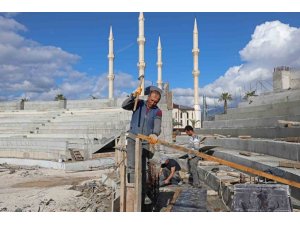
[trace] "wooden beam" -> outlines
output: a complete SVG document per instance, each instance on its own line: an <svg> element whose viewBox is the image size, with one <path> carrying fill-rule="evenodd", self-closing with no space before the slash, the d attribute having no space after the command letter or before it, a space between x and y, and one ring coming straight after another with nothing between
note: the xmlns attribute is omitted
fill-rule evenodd
<svg viewBox="0 0 300 225"><path fill-rule="evenodd" d="M217 162L224 165L240 170L253 174L273 180L281 183L300 188L300 183L298 182L279 177L265 172L258 170L242 165L225 160L212 156L186 148L182 146L175 145L159 139L157 143L161 144L168 147L176 149L176 150L190 154L193 154L204 159ZM144 140L149 141L149 137L141 134L139 134L136 136Z"/></svg>
<svg viewBox="0 0 300 225"><path fill-rule="evenodd" d="M135 188L134 207L134 212L141 212L142 194L142 147L140 138L136 138L135 141Z"/></svg>
<svg viewBox="0 0 300 225"><path fill-rule="evenodd" d="M118 154L119 151L117 151L115 152L100 153L96 153L92 155L92 159L103 158L112 157L116 157L116 158L118 162L118 156L114 156L117 154Z"/></svg>
<svg viewBox="0 0 300 225"><path fill-rule="evenodd" d="M120 212L126 212L126 168L125 164L126 152L124 151L120 151L121 155L121 158L122 162L120 162Z"/></svg>
<svg viewBox="0 0 300 225"><path fill-rule="evenodd" d="M166 212L171 212L172 208L173 208L173 204L174 205L182 190L183 189L178 187L175 191L173 197L171 201L167 207L165 211Z"/></svg>

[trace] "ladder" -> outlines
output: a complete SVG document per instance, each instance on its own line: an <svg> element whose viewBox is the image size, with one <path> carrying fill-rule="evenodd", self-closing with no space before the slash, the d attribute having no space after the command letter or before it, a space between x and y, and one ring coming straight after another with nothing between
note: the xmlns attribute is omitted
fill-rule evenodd
<svg viewBox="0 0 300 225"><path fill-rule="evenodd" d="M72 160L77 161L83 161L84 159L79 150L73 149L69 149L71 154Z"/></svg>

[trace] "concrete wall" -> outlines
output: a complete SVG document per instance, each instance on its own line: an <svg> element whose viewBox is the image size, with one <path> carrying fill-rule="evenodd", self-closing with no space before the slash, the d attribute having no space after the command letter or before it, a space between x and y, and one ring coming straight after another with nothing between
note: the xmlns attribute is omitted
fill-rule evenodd
<svg viewBox="0 0 300 225"><path fill-rule="evenodd" d="M294 89L296 90L291 89L293 90L286 90L275 92L270 92L262 94L258 96L252 97L253 102L250 104L247 102L242 102L238 104L238 108L245 107L250 107L258 105L272 104L277 103L281 103L285 102L296 101L300 100L300 89Z"/></svg>
<svg viewBox="0 0 300 225"><path fill-rule="evenodd" d="M30 166L37 166L46 168L59 169L69 171L79 171L97 169L108 168L113 167L115 162L113 158L106 158L91 160L79 162L58 162L42 160L27 159L27 160L15 158L0 158L0 164L5 163L13 165Z"/></svg>
<svg viewBox="0 0 300 225"><path fill-rule="evenodd" d="M67 103L67 108L70 109L85 109L83 108L92 109L99 109L107 107L113 107L117 106L117 99L111 99L113 100L107 99L95 99L91 100L68 100Z"/></svg>
<svg viewBox="0 0 300 225"><path fill-rule="evenodd" d="M30 101L24 102L24 110L39 110L44 111L60 109L64 109L65 107L65 101L63 100L59 100L61 101Z"/></svg>
<svg viewBox="0 0 300 225"><path fill-rule="evenodd" d="M198 134L218 134L225 135L225 136L229 135L232 137L237 137L241 135L249 135L254 138L266 138L270 139L286 137L296 137L300 136L300 128L284 128L278 127L272 128L268 127L268 128L262 127L258 127L258 128L254 127L250 127L248 128L222 128L216 129L218 128L210 129L206 129L204 128L199 130Z"/></svg>
<svg viewBox="0 0 300 225"><path fill-rule="evenodd" d="M12 101L8 102L0 102L0 111L11 110L20 110L21 104L20 106L20 101Z"/></svg>
<svg viewBox="0 0 300 225"><path fill-rule="evenodd" d="M291 88L294 89L299 89L300 87L300 71L295 71L297 72L293 72L291 75Z"/></svg>
<svg viewBox="0 0 300 225"><path fill-rule="evenodd" d="M35 159L57 160L60 158L66 158L67 142L63 140L60 141L55 139L51 141L41 140L34 139L34 140L29 139L25 138L2 138L0 141L0 157L20 158Z"/></svg>
<svg viewBox="0 0 300 225"><path fill-rule="evenodd" d="M295 101L291 102L288 102L272 104L273 105L259 106L255 106L247 108L248 110L241 109L231 110L229 114L216 115L215 118L217 120L239 119L259 118L264 117L272 117L289 115L290 116L300 115L300 101Z"/></svg>

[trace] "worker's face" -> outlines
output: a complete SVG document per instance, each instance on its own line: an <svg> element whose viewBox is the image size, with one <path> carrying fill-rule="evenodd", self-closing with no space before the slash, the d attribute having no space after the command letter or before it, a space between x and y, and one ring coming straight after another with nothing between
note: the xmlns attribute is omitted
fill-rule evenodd
<svg viewBox="0 0 300 225"><path fill-rule="evenodd" d="M147 106L148 108L152 108L156 106L160 100L160 95L158 93L152 92L148 97L147 102Z"/></svg>
<svg viewBox="0 0 300 225"><path fill-rule="evenodd" d="M193 131L191 130L187 130L185 131L188 136L192 136L193 135Z"/></svg>

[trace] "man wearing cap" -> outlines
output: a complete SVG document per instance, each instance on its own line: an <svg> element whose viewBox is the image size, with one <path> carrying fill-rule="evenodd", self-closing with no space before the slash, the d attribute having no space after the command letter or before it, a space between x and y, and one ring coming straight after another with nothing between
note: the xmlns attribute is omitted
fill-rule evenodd
<svg viewBox="0 0 300 225"><path fill-rule="evenodd" d="M193 154L188 154L188 162L187 160L188 169L189 175L190 173L189 182L195 187L200 187L200 181L197 170L198 164L198 160L199 162L200 158ZM200 141L200 138L194 131L193 127L189 125L187 125L184 129L184 130L189 137L190 137L188 146L187 147L191 149L196 151L199 149L200 145L201 142L202 144L203 138Z"/></svg>
<svg viewBox="0 0 300 225"><path fill-rule="evenodd" d="M161 162L160 179L160 186L163 186L171 184L179 184L179 186L182 182L179 172L181 169L181 168L177 161L173 159L166 158L162 158L160 162Z"/></svg>
<svg viewBox="0 0 300 225"><path fill-rule="evenodd" d="M131 120L129 132L133 134L141 134L149 136L150 140L150 144L155 144L161 132L161 128L162 112L157 105L161 98L162 90L154 86L149 86L151 87L146 88L145 94L149 91L147 101L139 99L137 105L136 109L137 110L133 111L136 97L141 93L142 89L140 87L126 99L122 104L122 108L126 110L132 110L133 112ZM134 183L135 165L135 140L129 137L127 139L127 175L128 183ZM142 199L144 199L146 191L145 189L146 179L146 167L147 159L151 158L154 154L150 152L150 147L148 142L142 141L142 184L143 188Z"/></svg>

